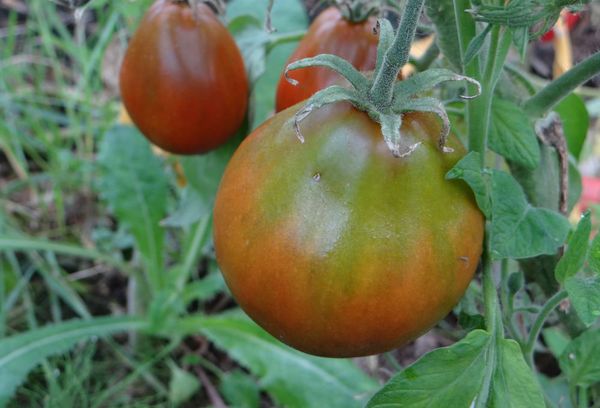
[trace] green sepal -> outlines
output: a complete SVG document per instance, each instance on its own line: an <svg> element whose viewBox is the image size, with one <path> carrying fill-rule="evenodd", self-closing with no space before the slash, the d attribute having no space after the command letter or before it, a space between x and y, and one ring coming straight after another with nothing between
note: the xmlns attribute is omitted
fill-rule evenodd
<svg viewBox="0 0 600 408"><path fill-rule="evenodd" d="M362 92L368 89L369 83L366 77L362 74L350 63L344 59L335 55L329 54L323 54L310 58L306 58L290 63L286 68L284 74L285 78L293 85L298 85L299 82L289 77L289 71L298 69L318 66L328 68L342 75L357 91Z"/></svg>

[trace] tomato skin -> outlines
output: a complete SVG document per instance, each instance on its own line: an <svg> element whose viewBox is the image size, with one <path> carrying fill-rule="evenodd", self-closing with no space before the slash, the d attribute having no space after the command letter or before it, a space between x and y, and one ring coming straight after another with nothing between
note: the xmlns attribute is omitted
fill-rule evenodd
<svg viewBox="0 0 600 408"><path fill-rule="evenodd" d="M377 19L373 16L360 23L353 23L345 19L337 8L331 7L321 13L312 24L296 50L289 59L286 65L294 61L304 58L313 57L319 54L332 54L342 57L351 63L360 71L372 71L375 67L378 36L374 34L373 30L376 25ZM318 91L331 85L345 83L344 79L338 74L329 69L320 67L312 67L291 71L288 76L300 82L295 86L289 83L282 74L277 88L276 103L277 112L281 111L298 103L308 98Z"/></svg>
<svg viewBox="0 0 600 408"><path fill-rule="evenodd" d="M462 296L475 272L482 249L484 220L468 187L461 181L446 181L445 175L466 152L454 135L447 144L456 151L446 155L438 150L439 122L434 115L413 113L405 115L402 132L407 139L424 142L407 158L394 158L383 140L379 126L366 115L344 103L328 106L312 113L301 125L305 143L300 143L293 130L293 115L302 107L301 103L275 116L252 133L237 150L227 167L216 198L214 213L214 239L217 259L231 292L248 315L279 340L307 353L331 357L349 357L380 353L405 344L426 331L449 312Z"/></svg>
<svg viewBox="0 0 600 408"><path fill-rule="evenodd" d="M236 132L244 120L248 96L248 82L242 57L232 37L208 6L200 3L196 12L189 5L168 0L158 0L150 7L130 42L120 73L120 84L123 102L133 121L150 141L167 151L179 154L193 154L206 152L221 145Z"/></svg>

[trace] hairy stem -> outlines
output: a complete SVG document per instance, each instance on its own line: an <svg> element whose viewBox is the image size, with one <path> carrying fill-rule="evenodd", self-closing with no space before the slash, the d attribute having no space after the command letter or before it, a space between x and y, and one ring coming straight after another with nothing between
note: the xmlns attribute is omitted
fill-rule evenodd
<svg viewBox="0 0 600 408"><path fill-rule="evenodd" d="M406 7L392 45L387 51L384 56L382 68L377 75L370 91L370 96L374 104L379 107L390 106L393 95L393 86L402 67L408 62L411 44L414 38L420 15L424 4L424 0L408 0Z"/></svg>
<svg viewBox="0 0 600 408"><path fill-rule="evenodd" d="M536 117L541 116L549 110L583 83L590 79L600 72L600 50L594 54L578 64L557 79L551 82L537 93L527 100L523 105L524 110L530 115Z"/></svg>
<svg viewBox="0 0 600 408"><path fill-rule="evenodd" d="M545 322L550 314L568 295L564 289L555 294L546 302L541 311L537 315L528 337L527 342L523 351L528 362L533 366L533 354L537 340Z"/></svg>

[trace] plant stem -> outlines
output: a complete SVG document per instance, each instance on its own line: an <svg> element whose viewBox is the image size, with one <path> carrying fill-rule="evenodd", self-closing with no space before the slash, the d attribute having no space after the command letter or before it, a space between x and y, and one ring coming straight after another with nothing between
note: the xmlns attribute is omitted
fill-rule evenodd
<svg viewBox="0 0 600 408"><path fill-rule="evenodd" d="M484 252L482 258L483 272L482 270L483 278L483 291L485 311L484 311L487 331L494 335L496 332L496 328L498 305L498 297L492 271L492 263L489 254L489 241L486 233L486 237L484 243Z"/></svg>
<svg viewBox="0 0 600 408"><path fill-rule="evenodd" d="M588 391L587 387L583 386L579 386L578 399L578 406L581 408L588 408Z"/></svg>
<svg viewBox="0 0 600 408"><path fill-rule="evenodd" d="M392 100L394 87L393 86L402 67L408 62L411 45L415 35L416 30L423 6L425 0L408 0L406 7L392 45L386 52L383 59L383 65L376 78L370 91L370 95L375 105L379 107L389 106Z"/></svg>
<svg viewBox="0 0 600 408"><path fill-rule="evenodd" d="M528 337L527 342L523 351L527 361L533 366L533 353L537 339L545 322L552 311L560 304L562 300L566 299L568 295L565 290L561 290L552 296L545 304L540 312L538 313Z"/></svg>
<svg viewBox="0 0 600 408"><path fill-rule="evenodd" d="M271 34L269 42L266 47L267 53L268 53L274 48L280 45L286 44L291 42L295 42L301 40L306 34L307 30L300 30L292 32L279 34Z"/></svg>
<svg viewBox="0 0 600 408"><path fill-rule="evenodd" d="M578 64L557 79L551 82L537 93L526 101L523 105L524 110L530 115L534 117L539 117L548 111L555 105L579 86L600 72L600 50L594 54Z"/></svg>

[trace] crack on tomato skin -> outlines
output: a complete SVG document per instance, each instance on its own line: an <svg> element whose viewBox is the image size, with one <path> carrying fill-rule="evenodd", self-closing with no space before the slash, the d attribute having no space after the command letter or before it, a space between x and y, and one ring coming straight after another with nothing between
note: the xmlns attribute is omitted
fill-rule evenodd
<svg viewBox="0 0 600 408"><path fill-rule="evenodd" d="M460 256L459 259L464 262L464 263L468 265L470 260L468 256Z"/></svg>

